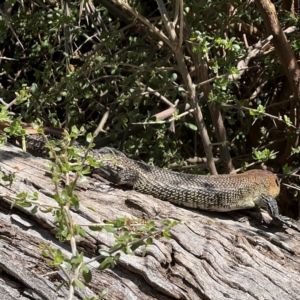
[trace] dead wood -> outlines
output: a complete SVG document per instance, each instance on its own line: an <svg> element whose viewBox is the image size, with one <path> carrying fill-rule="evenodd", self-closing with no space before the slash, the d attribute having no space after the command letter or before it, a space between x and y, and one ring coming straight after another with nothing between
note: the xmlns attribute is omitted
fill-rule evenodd
<svg viewBox="0 0 300 300"><path fill-rule="evenodd" d="M93 264L93 280L85 290L76 289L76 300L99 293L106 287L110 290L107 299L284 299L299 299L300 281L300 232L290 228L283 228L260 222L256 217L262 215L256 211L241 211L234 213L211 213L187 210L134 191L118 188L99 182L96 177L90 177L88 185L78 186L77 193L81 200L79 212L72 212L73 219L79 224L112 220L117 217L128 216L146 220L166 218L172 218L184 222L171 230L172 240L156 237L153 244L147 248L146 257L141 256L142 250L138 249L135 256L122 254L116 268L102 272L97 269L98 263ZM3 196L0 208L0 295L5 295L7 299L67 299L68 291L64 288L57 293L55 289L62 280L61 275L47 265L38 244L52 241L55 246L61 248L65 254L70 255L70 246L57 242L53 222L53 215L39 212L33 216L27 209L16 207L10 209L11 201ZM34 157L9 144L0 149L0 164L2 172L13 172L17 177L11 188L0 185L0 194L16 194L23 191L39 192L39 200L49 204L55 203L52 197L54 187L45 167L46 160ZM87 230L88 238L77 238L78 249L84 252L87 258L96 257L98 249L111 247L114 243L113 233L95 232ZM88 208L93 207L94 211Z"/></svg>

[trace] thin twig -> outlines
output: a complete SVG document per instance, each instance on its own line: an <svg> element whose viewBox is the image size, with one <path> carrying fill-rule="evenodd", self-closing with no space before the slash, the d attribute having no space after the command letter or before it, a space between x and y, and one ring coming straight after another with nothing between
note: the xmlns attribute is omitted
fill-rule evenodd
<svg viewBox="0 0 300 300"><path fill-rule="evenodd" d="M101 119L101 120L98 126L94 132L93 135L95 137L101 132L106 132L103 128L109 116L110 111L109 107L107 111L106 111Z"/></svg>
<svg viewBox="0 0 300 300"><path fill-rule="evenodd" d="M12 60L17 61L17 59L5 57L3 56L1 56L0 59L8 60Z"/></svg>
<svg viewBox="0 0 300 300"><path fill-rule="evenodd" d="M290 188L300 191L300 187L292 185L286 184L287 183L282 183L282 185L284 185Z"/></svg>
<svg viewBox="0 0 300 300"><path fill-rule="evenodd" d="M177 120L186 115L195 111L194 107L193 109L188 109L190 110L183 112L185 113L180 114L165 121L161 120L153 121L143 122L131 123L134 125L138 125L136 124L143 125L158 124L162 124L169 123L175 120Z"/></svg>
<svg viewBox="0 0 300 300"><path fill-rule="evenodd" d="M179 26L179 39L177 47L179 50L182 46L183 40L183 17L184 19L183 12L183 0L178 0L179 2L179 11L180 15Z"/></svg>
<svg viewBox="0 0 300 300"><path fill-rule="evenodd" d="M179 1L175 1L175 6L174 15L173 26L175 27L177 23L179 16Z"/></svg>
<svg viewBox="0 0 300 300"><path fill-rule="evenodd" d="M156 34L172 49L174 49L174 47L170 41L164 33L155 26L147 19L136 11L125 2L124 2L120 0L111 0L116 3L122 7L133 15L137 18L142 22L150 29Z"/></svg>
<svg viewBox="0 0 300 300"><path fill-rule="evenodd" d="M148 234L140 238L128 243L127 246L128 247L129 247L134 244L138 244L138 243L143 241L152 236L155 236L162 233L165 230L161 229L163 230L158 230L154 232ZM87 265L95 261L98 261L102 259L107 257L108 256L99 255L85 262L85 265ZM120 245L119 247L113 250L108 250L108 253L111 255L121 250L123 246L124 245Z"/></svg>
<svg viewBox="0 0 300 300"><path fill-rule="evenodd" d="M234 174L239 172L240 171L246 169L244 168L246 167L241 167L243 168L236 169L229 174ZM247 168L254 165L261 163L261 161L255 161L257 162L253 162L246 165L248 166L246 168Z"/></svg>
<svg viewBox="0 0 300 300"><path fill-rule="evenodd" d="M257 113L271 118L279 121L284 123L289 127L296 129L297 129L297 127L291 124L289 124L285 121L283 120L281 116L279 117L263 112L258 111L257 109L245 107L243 106L233 105L223 104L220 106L224 107L235 108L247 111L253 111Z"/></svg>
<svg viewBox="0 0 300 300"><path fill-rule="evenodd" d="M149 92L153 92L152 93L171 107L175 105L164 96L157 91L156 91L149 87L147 87L147 89ZM142 84L140 85L144 86L146 85Z"/></svg>
<svg viewBox="0 0 300 300"><path fill-rule="evenodd" d="M175 50L174 46L178 47L178 40L173 22L171 21L167 10L163 1L161 0L156 0L160 13L166 29L169 35L171 41L173 45L172 47L170 47L173 51Z"/></svg>
<svg viewBox="0 0 300 300"><path fill-rule="evenodd" d="M15 37L19 43L23 50L25 50L25 48L23 46L16 33L10 24L6 14L0 9L0 14L2 15L3 19L6 24L10 29Z"/></svg>

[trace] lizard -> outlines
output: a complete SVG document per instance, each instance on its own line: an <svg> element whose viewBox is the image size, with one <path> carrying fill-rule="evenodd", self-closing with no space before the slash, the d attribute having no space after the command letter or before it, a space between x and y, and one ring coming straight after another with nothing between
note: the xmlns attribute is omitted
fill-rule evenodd
<svg viewBox="0 0 300 300"><path fill-rule="evenodd" d="M280 185L277 176L270 171L258 169L250 170L240 174L211 175L213 176L180 173L171 171L148 165L142 162L130 159L124 153L113 148L106 147L97 151L96 158L101 161L103 165L99 167L100 173L106 178L116 184L131 186L135 190L178 205L183 207L194 208L211 211L224 212L236 210L252 208L256 206L266 209L271 217L285 224L290 218L280 215L276 199L280 191Z"/></svg>
<svg viewBox="0 0 300 300"><path fill-rule="evenodd" d="M92 158L101 162L100 166L93 170L115 184L128 186L141 193L148 194L165 201L168 201L183 207L200 209L209 211L224 212L245 209L249 209L257 206L266 210L273 219L277 219L282 223L286 223L291 220L290 218L280 215L276 199L280 191L280 184L276 175L269 171L258 169L250 170L240 174L210 175L212 176L190 174L175 172L149 165L145 163L128 158L123 152L109 147L105 147L100 149L90 149L90 154ZM38 135L28 135L25 140L30 152L38 153L45 157L47 150L43 136ZM81 147L79 144L75 147Z"/></svg>

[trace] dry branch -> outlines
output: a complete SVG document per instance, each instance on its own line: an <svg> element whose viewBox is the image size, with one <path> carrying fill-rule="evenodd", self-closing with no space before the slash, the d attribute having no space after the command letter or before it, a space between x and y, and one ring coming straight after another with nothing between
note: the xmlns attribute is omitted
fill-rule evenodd
<svg viewBox="0 0 300 300"><path fill-rule="evenodd" d="M273 35L273 44L278 57L283 67L294 95L295 103L290 110L291 119L294 124L299 131L300 127L300 70L298 66L297 61L289 43L281 27L279 22L274 4L269 0L254 0L262 16L268 35ZM288 142L287 145L286 150L283 155L279 159L281 165L284 165L290 155L292 147L296 148L299 144L299 136L296 136Z"/></svg>

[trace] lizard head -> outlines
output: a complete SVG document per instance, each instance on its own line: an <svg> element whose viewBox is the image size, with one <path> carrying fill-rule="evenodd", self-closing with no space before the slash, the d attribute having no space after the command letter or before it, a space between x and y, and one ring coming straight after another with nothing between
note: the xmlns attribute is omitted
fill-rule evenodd
<svg viewBox="0 0 300 300"><path fill-rule="evenodd" d="M114 183L123 185L133 186L135 180L138 175L134 168L131 165L135 162L128 158L125 154L120 151L113 148L105 147L98 150L93 150L93 156L100 162L100 166L95 170L101 175L110 181Z"/></svg>
<svg viewBox="0 0 300 300"><path fill-rule="evenodd" d="M279 195L280 191L280 183L278 178L276 175L269 171L263 170L252 170L251 169L250 174L254 176L258 183L262 183L259 186L265 190L260 190L258 187L258 192L261 193L269 195L273 198L275 198Z"/></svg>
<svg viewBox="0 0 300 300"><path fill-rule="evenodd" d="M275 198L279 195L280 191L280 183L278 177L270 172L268 172L269 174L268 179L266 181L266 185L268 186L269 194L274 198Z"/></svg>
<svg viewBox="0 0 300 300"><path fill-rule="evenodd" d="M268 195L272 197L272 198L276 198L279 195L280 191L280 184L277 176L271 172L266 170L261 170L253 169L255 170L250 170L244 173L245 174L246 174L247 181L254 182L256 183L256 188L254 192L258 197L262 194Z"/></svg>

